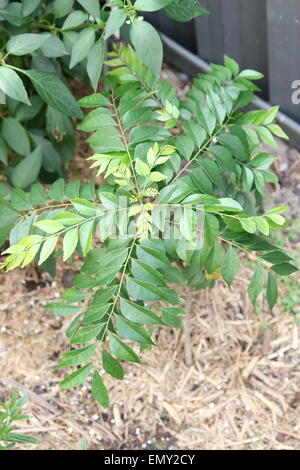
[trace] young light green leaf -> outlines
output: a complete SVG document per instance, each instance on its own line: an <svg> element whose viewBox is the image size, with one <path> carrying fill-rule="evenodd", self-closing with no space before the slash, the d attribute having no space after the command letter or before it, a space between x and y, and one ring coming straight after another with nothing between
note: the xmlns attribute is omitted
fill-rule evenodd
<svg viewBox="0 0 300 470"><path fill-rule="evenodd" d="M80 308L73 306L70 305L66 303L60 302L53 302L46 305L46 308L56 314L65 317L72 315L73 315L79 312Z"/></svg>
<svg viewBox="0 0 300 470"><path fill-rule="evenodd" d="M58 232L64 229L64 225L54 220L50 220L46 219L46 220L39 221L34 223L34 226L38 227L41 230L49 234L53 234Z"/></svg>
<svg viewBox="0 0 300 470"><path fill-rule="evenodd" d="M231 58L227 55L225 55L224 58L224 63L227 68L229 68L233 76L239 75L238 74L240 70L239 64L233 59Z"/></svg>
<svg viewBox="0 0 300 470"><path fill-rule="evenodd" d="M72 344L78 344L85 343L92 340L96 338L100 332L103 326L102 324L95 324L97 325L93 325L82 327L76 331L74 335L72 336L71 341Z"/></svg>
<svg viewBox="0 0 300 470"><path fill-rule="evenodd" d="M50 237L46 239L42 247L40 255L38 264L40 265L46 261L53 252L54 251L58 240L58 236L53 236L55 237Z"/></svg>
<svg viewBox="0 0 300 470"><path fill-rule="evenodd" d="M116 318L116 327L120 334L126 338L139 343L144 344L152 345L154 344L146 330L141 327L135 323L128 320L118 315L114 318Z"/></svg>
<svg viewBox="0 0 300 470"><path fill-rule="evenodd" d="M263 74L254 70L248 69L247 69L243 71L237 76L240 78L245 78L249 80L256 80L261 79L265 76Z"/></svg>
<svg viewBox="0 0 300 470"><path fill-rule="evenodd" d="M49 33L40 34L30 33L21 34L16 36L11 37L11 39L7 43L7 52L13 55L20 56L30 54L42 46L51 36Z"/></svg>
<svg viewBox="0 0 300 470"><path fill-rule="evenodd" d="M29 15L34 12L34 11L40 4L42 0L23 0L22 5L23 9L22 10L24 17L25 17Z"/></svg>
<svg viewBox="0 0 300 470"><path fill-rule="evenodd" d="M83 224L79 227L79 234L80 242L83 254L85 257L90 250L92 245L93 234L94 228L94 221L92 220L93 221L88 221Z"/></svg>

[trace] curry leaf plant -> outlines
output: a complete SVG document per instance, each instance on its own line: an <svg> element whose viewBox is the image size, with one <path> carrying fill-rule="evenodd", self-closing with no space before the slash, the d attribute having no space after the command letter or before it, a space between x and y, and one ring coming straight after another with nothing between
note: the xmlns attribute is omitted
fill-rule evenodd
<svg viewBox="0 0 300 470"><path fill-rule="evenodd" d="M24 189L28 188L39 179L43 182L52 182L59 177L65 177L68 163L73 154L76 144L73 126L74 119L84 117L67 79L73 78L85 81L96 91L102 71L107 43L121 28L129 28L129 35L143 62L151 68L158 77L162 61L162 44L159 35L155 29L138 14L149 11L156 11L166 8L165 14L179 18L182 6L186 7L186 16L179 21L187 21L206 12L197 1L185 0L179 4L174 0L147 0L143 1L115 0L101 2L97 0L67 1L56 0L52 1L26 0L15 2L0 0L0 170L4 171L0 183L0 198L9 201L12 187ZM1 234L0 243L6 238Z"/></svg>
<svg viewBox="0 0 300 470"><path fill-rule="evenodd" d="M117 44L105 60L109 70L104 82L105 91L82 98L78 104L88 111L77 128L90 134L87 140L95 154L87 160L107 182L95 188L93 181L83 185L79 180L65 184L63 179L56 180L47 193L40 184L34 184L28 193L19 188L12 190L12 205L17 221L11 234L11 246L4 251L2 266L8 271L19 266L24 267L34 260L42 266L54 258L57 248L62 251L64 261L70 260L75 252L85 259L72 287L64 291L60 300L47 306L53 313L71 319L67 332L73 349L63 354L59 364L61 368L73 367L73 371L62 380L61 387L65 389L80 385L92 374L92 393L101 406L108 406L109 400L101 370L119 380L124 376L123 362L141 362L141 351L154 345L153 332L155 327L180 327L187 312L176 286L189 286L194 289L212 288L219 278L231 287L241 263L249 254L257 256L256 268L248 288L250 299L255 306L264 293L271 310L278 297L277 278L295 271L290 255L270 241L270 234L284 225L283 213L287 207L276 207L265 212L262 205L266 182L276 182L278 177L270 170L274 157L260 150L261 140L276 146L273 134L287 138L275 121L278 107L265 111L240 111L252 100L257 87L253 82L262 75L252 70L240 71L237 62L225 56L224 65L212 65L210 72L197 76L183 100L179 101L174 87L166 80L159 80L156 71L144 65L140 57L130 45Z"/></svg>

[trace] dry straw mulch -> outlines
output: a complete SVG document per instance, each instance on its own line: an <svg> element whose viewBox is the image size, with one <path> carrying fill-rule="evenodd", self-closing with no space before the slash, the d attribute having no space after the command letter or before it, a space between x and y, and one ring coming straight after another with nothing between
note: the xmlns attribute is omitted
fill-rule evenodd
<svg viewBox="0 0 300 470"><path fill-rule="evenodd" d="M158 347L143 353L144 366L126 365L127 376L124 381L117 381L106 375L105 380L110 392L111 406L108 410L100 408L91 397L89 384L71 391L60 391L58 384L65 371L55 368L59 355L70 347L64 335L68 321L55 316L44 308L44 304L58 296L70 273L59 271L58 281L51 282L45 273L41 275L31 267L26 270L0 275L0 366L0 400L7 399L13 388L18 387L24 392L29 391L31 399L26 411L32 415L32 419L19 425L23 432L30 433L41 438L42 444L37 448L80 449L85 438L90 449L245 449L300 449L300 335L300 326L293 323L291 316L277 310L274 318L265 313L255 314L244 292L251 272L244 268L231 291L220 280L214 291L194 293L189 320L192 342L193 364L189 367L185 366L183 330L159 328L155 336ZM189 298L190 292L182 292L182 297Z"/></svg>

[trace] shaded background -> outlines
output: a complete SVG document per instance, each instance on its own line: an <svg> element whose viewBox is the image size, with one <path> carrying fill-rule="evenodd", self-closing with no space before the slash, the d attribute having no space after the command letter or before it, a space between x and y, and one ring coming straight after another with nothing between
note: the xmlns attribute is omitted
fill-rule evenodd
<svg viewBox="0 0 300 470"><path fill-rule="evenodd" d="M200 0L211 14L202 16L190 23L178 23L169 18L162 12L147 15L147 19L159 29L164 34L207 62L223 63L223 54L227 54L237 60L242 68L253 68L264 73L265 78L258 83L262 90L261 97L272 104L279 104L283 112L300 124L300 105L293 104L291 99L293 91L292 84L295 80L300 80L300 0ZM186 73L193 74L193 68L187 66ZM176 64L182 68L182 64Z"/></svg>

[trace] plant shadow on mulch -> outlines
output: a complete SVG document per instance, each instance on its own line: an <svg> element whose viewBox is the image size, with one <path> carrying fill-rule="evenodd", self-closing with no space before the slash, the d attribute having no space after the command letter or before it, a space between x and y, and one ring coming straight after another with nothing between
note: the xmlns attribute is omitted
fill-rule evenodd
<svg viewBox="0 0 300 470"><path fill-rule="evenodd" d="M297 275L280 286L281 302L271 317L265 304L255 313L246 295L246 288L251 275L254 258L250 258L241 270L231 290L219 279L215 290L194 293L189 317L193 357L192 367L185 366L183 333L181 329L158 328L155 334L156 348L142 353L143 365L126 364L126 380L118 381L106 375L105 380L110 392L111 404L109 409L100 408L91 397L90 382L71 391L59 390L59 383L66 370L56 368L60 355L70 347L65 335L68 320L54 315L43 306L58 296L71 282L81 263L77 258L72 266L58 265L58 275L55 281L33 266L5 274L0 273L0 401L6 401L16 387L31 394L26 411L33 418L19 424L18 430L39 437L42 441L39 446L17 445L18 449L81 449L84 439L90 449L300 449L300 326L295 320L300 312L299 298L297 294ZM285 204L289 206L290 230L279 235L279 241L299 256L300 243L299 230L300 159L297 151L280 142L275 167L280 183L269 187L267 204ZM84 159L91 152L84 141L84 136L79 133L77 154L68 168L72 178L80 177L87 181L93 174ZM163 73L181 90L187 87L186 78L167 67ZM187 298L189 294L182 289L182 297Z"/></svg>

